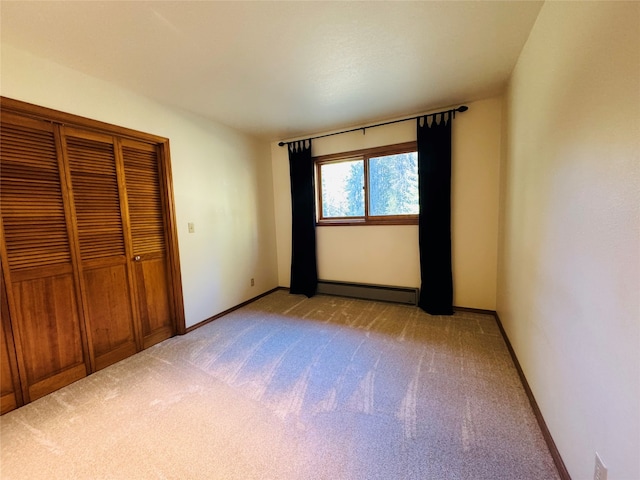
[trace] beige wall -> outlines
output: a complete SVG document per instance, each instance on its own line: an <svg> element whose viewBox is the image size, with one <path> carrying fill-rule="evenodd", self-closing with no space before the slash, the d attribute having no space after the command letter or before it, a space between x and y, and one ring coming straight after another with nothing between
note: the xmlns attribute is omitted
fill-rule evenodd
<svg viewBox="0 0 640 480"><path fill-rule="evenodd" d="M593 479L596 450L609 468L609 479L632 480L640 478L640 59L640 2L545 2L509 84L504 167L503 171L498 296L498 311L546 421L573 479Z"/></svg>
<svg viewBox="0 0 640 480"><path fill-rule="evenodd" d="M456 117L453 130L452 177L452 237L454 280L454 304L461 306L495 310L496 286L501 106L500 98L492 98L468 104L470 110ZM317 228L318 271L320 279L416 287L420 287L420 280L417 226L326 226ZM290 281L291 223L290 189L287 150L274 142L271 147L272 155L275 199L279 284L287 287ZM314 140L312 153L316 156L416 140L415 120L397 124L369 129L364 135L358 132Z"/></svg>
<svg viewBox="0 0 640 480"><path fill-rule="evenodd" d="M187 327L192 325L278 285L277 271L270 155L269 145L197 116L165 106L121 89L114 85L69 69L3 44L1 62L2 80L0 93L5 96L170 138L176 212ZM187 222L195 223L195 233L188 234ZM255 278L255 287L250 286L251 277Z"/></svg>

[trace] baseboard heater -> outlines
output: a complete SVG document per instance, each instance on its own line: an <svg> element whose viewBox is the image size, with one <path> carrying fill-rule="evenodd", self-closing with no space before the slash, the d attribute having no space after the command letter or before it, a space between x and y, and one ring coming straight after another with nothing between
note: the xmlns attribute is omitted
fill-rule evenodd
<svg viewBox="0 0 640 480"><path fill-rule="evenodd" d="M317 290L317 294L323 294L340 296L370 300L382 301L412 305L417 305L418 299L418 288L390 286L330 281L319 280Z"/></svg>

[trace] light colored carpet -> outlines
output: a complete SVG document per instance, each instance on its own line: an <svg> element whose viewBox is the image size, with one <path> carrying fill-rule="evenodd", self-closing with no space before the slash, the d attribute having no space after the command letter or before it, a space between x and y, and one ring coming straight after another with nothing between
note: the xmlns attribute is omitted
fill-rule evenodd
<svg viewBox="0 0 640 480"><path fill-rule="evenodd" d="M325 296L310 299L278 291L186 335L172 338L0 418L2 479L397 479L550 480L559 478L493 316L461 312L452 317L430 316L414 307Z"/></svg>

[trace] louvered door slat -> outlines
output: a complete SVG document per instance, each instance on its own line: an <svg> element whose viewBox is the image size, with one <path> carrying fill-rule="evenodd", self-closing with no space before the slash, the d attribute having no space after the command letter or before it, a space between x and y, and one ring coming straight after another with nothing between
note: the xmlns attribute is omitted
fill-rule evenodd
<svg viewBox="0 0 640 480"><path fill-rule="evenodd" d="M0 173L0 196L2 204L1 208L5 232L5 241L10 271L59 264L67 264L71 262L69 241L59 174L54 130L48 125L29 126L4 123L0 132Z"/></svg>
<svg viewBox="0 0 640 480"><path fill-rule="evenodd" d="M165 228L163 215L162 196L158 167L157 152L153 149L143 149L124 145L123 150L131 232L134 254L141 255L165 251L165 238L164 234Z"/></svg>
<svg viewBox="0 0 640 480"><path fill-rule="evenodd" d="M125 251L116 169L114 147L113 143L102 142L91 139L67 136L66 143L77 223L80 252L82 261L124 255Z"/></svg>

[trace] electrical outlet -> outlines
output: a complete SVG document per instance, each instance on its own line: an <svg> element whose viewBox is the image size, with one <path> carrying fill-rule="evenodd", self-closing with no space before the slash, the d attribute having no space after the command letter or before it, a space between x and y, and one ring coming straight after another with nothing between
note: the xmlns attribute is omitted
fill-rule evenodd
<svg viewBox="0 0 640 480"><path fill-rule="evenodd" d="M194 233L195 231L194 223L193 222L189 222L188 225L188 232L190 233Z"/></svg>
<svg viewBox="0 0 640 480"><path fill-rule="evenodd" d="M607 480L607 469L602 460L596 451L595 462L594 480Z"/></svg>
<svg viewBox="0 0 640 480"><path fill-rule="evenodd" d="M251 278L250 282L251 286L254 286L255 284L254 278Z"/></svg>

